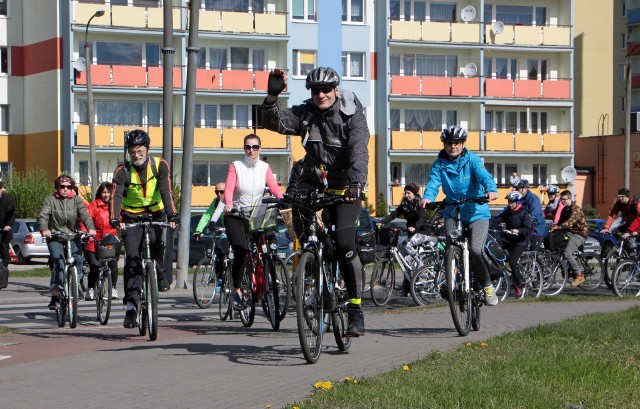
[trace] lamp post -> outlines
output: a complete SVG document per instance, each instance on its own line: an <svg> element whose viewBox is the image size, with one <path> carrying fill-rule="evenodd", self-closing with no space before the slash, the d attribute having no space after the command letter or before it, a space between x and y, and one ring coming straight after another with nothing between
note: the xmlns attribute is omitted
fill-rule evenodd
<svg viewBox="0 0 640 409"><path fill-rule="evenodd" d="M96 11L88 21L86 25L85 36L85 55L87 63L86 68L87 94L87 104L89 132L89 138L90 158L89 162L91 178L91 186L92 198L95 197L97 186L96 184L98 180L97 173L97 161L95 147L95 129L94 112L91 75L91 66L92 62L90 45L88 41L88 32L89 26L93 18L103 16L106 12L101 9Z"/></svg>

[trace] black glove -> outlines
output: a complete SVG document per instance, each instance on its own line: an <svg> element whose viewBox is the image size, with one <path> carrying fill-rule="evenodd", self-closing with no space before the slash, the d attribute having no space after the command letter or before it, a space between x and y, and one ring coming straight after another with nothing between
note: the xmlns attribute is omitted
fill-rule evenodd
<svg viewBox="0 0 640 409"><path fill-rule="evenodd" d="M361 198L362 190L360 186L358 185L350 185L346 190L344 194L344 198L348 201L354 201Z"/></svg>
<svg viewBox="0 0 640 409"><path fill-rule="evenodd" d="M110 220L109 224L114 228L118 228L120 225L120 220L112 219L114 220Z"/></svg>
<svg viewBox="0 0 640 409"><path fill-rule="evenodd" d="M281 72L275 73L273 72L269 74L268 81L268 94L272 96L277 96L284 90L286 86L286 82L284 76Z"/></svg>
<svg viewBox="0 0 640 409"><path fill-rule="evenodd" d="M179 226L180 223L180 217L176 215L170 217L170 222L172 222Z"/></svg>

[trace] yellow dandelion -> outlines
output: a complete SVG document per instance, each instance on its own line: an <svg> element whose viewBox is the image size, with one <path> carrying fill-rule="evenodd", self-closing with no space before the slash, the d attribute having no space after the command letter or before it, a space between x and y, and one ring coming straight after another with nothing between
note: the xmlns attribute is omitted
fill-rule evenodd
<svg viewBox="0 0 640 409"><path fill-rule="evenodd" d="M293 409L300 409L300 407L298 406L294 406Z"/></svg>
<svg viewBox="0 0 640 409"><path fill-rule="evenodd" d="M358 380L357 379L353 379L353 383L356 384L358 383Z"/></svg>
<svg viewBox="0 0 640 409"><path fill-rule="evenodd" d="M488 345L488 343L487 342L483 342L479 345L482 347L487 347Z"/></svg>
<svg viewBox="0 0 640 409"><path fill-rule="evenodd" d="M331 382L329 381L327 381L323 383L323 388L326 390L328 390L332 388L333 386Z"/></svg>
<svg viewBox="0 0 640 409"><path fill-rule="evenodd" d="M410 369L408 365L403 365L402 369L405 371L409 371L409 369Z"/></svg>
<svg viewBox="0 0 640 409"><path fill-rule="evenodd" d="M472 345L472 343L470 342L468 342L464 345L467 347L471 347Z"/></svg>
<svg viewBox="0 0 640 409"><path fill-rule="evenodd" d="M267 404L266 407L268 409L272 408L271 407L271 404Z"/></svg>
<svg viewBox="0 0 640 409"><path fill-rule="evenodd" d="M608 345L608 342L606 341L604 341L604 345Z"/></svg>
<svg viewBox="0 0 640 409"><path fill-rule="evenodd" d="M346 377L345 380L345 382L350 382L351 380L351 378L350 377Z"/></svg>

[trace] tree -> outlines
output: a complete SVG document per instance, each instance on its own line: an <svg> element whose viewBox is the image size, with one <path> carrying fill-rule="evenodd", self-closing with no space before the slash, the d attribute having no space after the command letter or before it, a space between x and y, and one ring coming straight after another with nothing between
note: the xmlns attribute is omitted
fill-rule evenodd
<svg viewBox="0 0 640 409"><path fill-rule="evenodd" d="M377 199L376 206L376 216L379 217L386 217L388 214L388 204L383 194L381 193L380 193Z"/></svg>
<svg viewBox="0 0 640 409"><path fill-rule="evenodd" d="M53 193L53 182L50 178L45 170L38 168L30 168L23 172L16 171L12 172L8 175L8 182L4 182L8 192L13 198L16 204L16 217L21 218L37 218L46 197Z"/></svg>

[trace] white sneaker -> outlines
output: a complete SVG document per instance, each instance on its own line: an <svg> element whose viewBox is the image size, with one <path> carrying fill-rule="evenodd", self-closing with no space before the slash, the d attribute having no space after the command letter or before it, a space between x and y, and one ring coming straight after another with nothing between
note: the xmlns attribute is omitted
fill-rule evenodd
<svg viewBox="0 0 640 409"><path fill-rule="evenodd" d="M495 289L493 285L484 288L485 296L485 303L490 306L494 306L498 304L499 301L497 296L495 293Z"/></svg>
<svg viewBox="0 0 640 409"><path fill-rule="evenodd" d="M112 299L118 300L119 298L118 291L114 288L112 288Z"/></svg>
<svg viewBox="0 0 640 409"><path fill-rule="evenodd" d="M93 288L89 288L87 292L85 294L85 301L93 301L95 298L94 290Z"/></svg>

